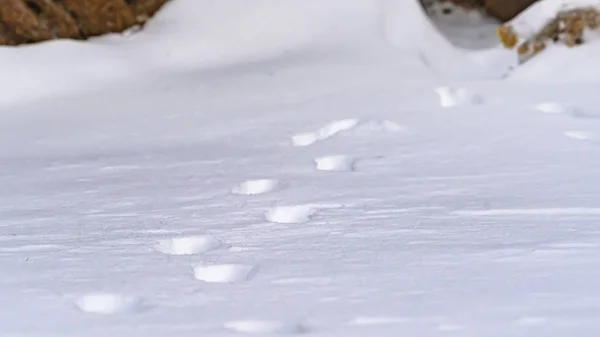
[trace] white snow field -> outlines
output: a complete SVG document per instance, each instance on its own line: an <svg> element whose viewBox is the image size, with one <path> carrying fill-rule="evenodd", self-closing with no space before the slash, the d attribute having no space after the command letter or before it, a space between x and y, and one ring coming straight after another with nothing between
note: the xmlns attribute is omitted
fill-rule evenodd
<svg viewBox="0 0 600 337"><path fill-rule="evenodd" d="M86 43L63 41L25 47L0 49L0 145L0 337L167 337L267 335L271 336L378 337L597 337L600 333L600 80L597 62L600 49L595 43L565 52L558 46L517 68L514 52L500 49L468 50L453 46L433 25L415 0L174 0L140 33L99 38Z"/></svg>

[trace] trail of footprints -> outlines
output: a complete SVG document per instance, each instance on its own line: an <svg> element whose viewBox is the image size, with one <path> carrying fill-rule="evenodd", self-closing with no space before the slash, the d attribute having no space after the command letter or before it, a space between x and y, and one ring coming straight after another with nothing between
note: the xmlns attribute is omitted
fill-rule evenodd
<svg viewBox="0 0 600 337"><path fill-rule="evenodd" d="M439 87L434 90L438 96L440 106L444 108L449 108L468 105L479 105L484 103L483 98L478 94L465 88ZM532 108L537 111L545 114L556 115L562 115L580 119L595 119L599 117L588 113L575 106L552 101L536 103ZM600 136L597 132L581 130L568 130L563 132L564 136L576 140L597 143L600 141Z"/></svg>
<svg viewBox="0 0 600 337"><path fill-rule="evenodd" d="M202 265L194 267L194 275L197 280L208 282L231 283L247 281L259 270L256 266L229 264L219 265ZM306 326L297 322L287 322L263 320L238 320L224 323L224 329L240 333L257 334L297 334L309 332ZM278 206L268 209L264 214L264 218L267 222L284 225L297 224L302 224L310 222L313 216L323 209L342 207L340 205L304 204L302 205L288 205ZM313 132L304 132L292 136L292 144L296 147L305 147L330 138L342 132L350 130L359 125L359 121L355 119L346 119L332 122ZM250 196L270 193L285 188L287 185L275 179L255 179L242 182L230 189L232 194ZM317 171L328 171L341 172L354 170L355 158L345 155L323 155L314 159L314 166ZM171 254L179 252L194 252L198 253L219 246L206 238L195 238L190 241L187 237L187 242L176 249L172 239L158 244L165 252ZM393 123L386 121L388 126Z"/></svg>
<svg viewBox="0 0 600 337"><path fill-rule="evenodd" d="M72 300L82 312L98 314L137 313L149 307L143 299L114 293L89 293ZM232 284L251 280L258 272L258 266L227 263L225 264L201 264L192 266L191 270L194 278L199 281L209 283ZM203 254L225 246L222 242L213 237L200 235L175 237L158 241L153 248L158 252L173 256L194 255ZM263 320L238 320L224 323L223 328L234 332L252 334L295 334L309 332L306 326L297 322L286 322ZM288 225L308 223L322 209L343 207L340 205L304 204L306 205L286 205L273 207L264 213L264 219L271 223ZM306 147L331 138L338 134L355 128L360 125L358 119L345 119L332 122L315 131L300 133L291 137L292 145L296 147ZM439 97L440 107L449 108L464 105L478 105L483 103L482 96L463 88L440 87L434 90ZM229 190L233 195L252 196L265 194L286 188L286 184L274 179L264 179L245 180ZM331 154L314 158L314 170L328 172L354 172L357 158L343 154ZM578 118L593 118L572 107L554 102L545 102L532 107L537 111L548 114L560 114ZM395 318L374 318L364 319L359 317L347 323L351 325L362 325L390 323L399 323ZM600 139L596 133L585 131L565 131L564 135L577 140L597 141ZM401 127L389 121L384 121L382 125L386 130L399 131Z"/></svg>
<svg viewBox="0 0 600 337"><path fill-rule="evenodd" d="M102 315L133 313L139 312L148 307L141 298L133 297L121 294L105 292L101 293L89 293L72 300L76 307L83 312ZM232 263L214 264L205 263L192 266L191 270L195 279L201 282L209 283L230 284L248 281L259 271L258 266ZM154 250L163 254L174 256L181 256L200 255L226 246L223 242L211 236L198 235L194 236L182 236L163 239L154 244ZM295 334L308 332L307 327L297 322L285 322L265 320L240 320L227 322L223 325L224 329L240 333L257 334ZM342 207L336 204L304 204L279 206L267 210L264 214L265 221L276 224L302 224L311 221L312 217L323 209ZM330 138L342 132L350 130L359 125L359 121L355 119L346 119L332 122L313 132L300 133L292 137L292 144L296 147L305 147ZM244 181L231 188L230 193L241 196L255 196L269 193L286 188L286 184L276 179L269 179L264 178ZM336 172L353 171L356 159L352 156L335 154L316 157L313 164L316 171L329 171ZM399 126L384 120L383 127L395 132L399 130Z"/></svg>
<svg viewBox="0 0 600 337"><path fill-rule="evenodd" d="M238 264L200 264L193 267L193 274L196 280L203 282L228 284L249 281L258 271L258 266ZM190 255L201 254L223 246L222 242L207 236L188 236L161 240L155 246L156 250L165 254L174 255ZM240 320L227 322L222 326L228 330L240 333L257 334L295 334L308 332L307 327L297 322L286 322L263 320ZM305 205L290 205L273 207L264 213L264 219L268 222L278 224L302 224L310 221L321 209L342 207L339 205L303 204ZM357 126L360 122L355 119L347 119L332 122L313 132L302 133L292 137L292 145L299 147L305 147L330 138L341 132L349 130ZM278 180L264 178L244 181L233 187L230 191L233 195L250 196L266 194L285 188L287 185ZM355 158L345 155L328 155L315 158L314 163L316 171L353 171Z"/></svg>
<svg viewBox="0 0 600 337"><path fill-rule="evenodd" d="M558 102L549 101L540 103L534 106L534 109L542 113L554 115L562 115L574 118L593 119L597 118L597 116L592 115L583 111L579 108L571 105L558 103ZM592 131L578 130L568 130L563 133L566 137L576 140L587 141L593 143L597 143L600 139L600 135L597 133Z"/></svg>

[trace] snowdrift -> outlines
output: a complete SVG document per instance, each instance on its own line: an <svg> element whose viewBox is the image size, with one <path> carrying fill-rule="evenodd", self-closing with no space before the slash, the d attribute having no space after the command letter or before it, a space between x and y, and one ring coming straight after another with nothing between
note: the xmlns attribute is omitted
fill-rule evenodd
<svg viewBox="0 0 600 337"><path fill-rule="evenodd" d="M432 25L417 1L381 0L304 0L253 0L251 5L235 0L177 0L166 5L142 32L106 36L82 42L64 40L14 48L0 48L0 69L3 74L1 103L8 104L80 89L88 89L159 73L211 70L284 58L299 63L325 59L333 65L360 56L360 62L368 62L374 66L393 64L407 81L444 77L461 78L496 77L498 72L491 74L489 64L480 61L451 46Z"/></svg>
<svg viewBox="0 0 600 337"><path fill-rule="evenodd" d="M405 82L494 79L508 77L514 80L544 80L551 77L567 80L593 80L600 77L600 71L580 66L600 52L593 43L574 50L558 47L508 74L508 69L515 66L518 60L513 53L500 47L475 52L455 48L436 28L417 1L385 0L304 0L253 0L252 5L235 0L178 0L168 4L141 32L109 35L84 42L65 40L11 48L0 48L0 69L2 73L0 104L12 104L109 85L135 85L136 81L152 81L166 74L186 72L197 74L220 69L238 68L269 62L287 68L306 69L308 65L318 63L332 67L344 65L343 74L356 70L356 78L361 77L368 66L373 70L371 77L390 76ZM561 1L547 0L517 18L535 25L554 11L550 5Z"/></svg>
<svg viewBox="0 0 600 337"><path fill-rule="evenodd" d="M494 48L484 52L474 52L455 47L447 40L443 33L437 29L421 7L418 1L382 0L382 12L385 13L382 21L385 27L386 40L394 47L402 50L417 53L425 64L436 74L445 79L450 78L454 80L492 79L502 78L515 63L504 51Z"/></svg>

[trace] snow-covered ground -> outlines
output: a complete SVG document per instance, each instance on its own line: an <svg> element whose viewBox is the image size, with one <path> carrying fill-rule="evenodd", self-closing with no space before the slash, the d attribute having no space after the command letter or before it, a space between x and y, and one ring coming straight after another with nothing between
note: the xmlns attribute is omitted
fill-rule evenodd
<svg viewBox="0 0 600 337"><path fill-rule="evenodd" d="M600 334L600 176L600 120L598 83L589 73L582 81L539 70L546 66L583 74L587 64L561 64L561 51L546 53L509 73L514 54L497 48L471 52L453 47L434 27L414 1L314 0L252 0L252 5L233 0L176 0L139 34L99 38L90 43L56 42L16 49L1 49L0 186L0 337L91 337L234 336L247 334L328 336L591 337ZM593 45L571 53L575 60L592 59Z"/></svg>
<svg viewBox="0 0 600 337"><path fill-rule="evenodd" d="M496 46L498 42L496 32L496 28L500 25L499 21L487 15L483 9L471 8L465 8L457 5L450 1L439 2L435 1L431 3L425 2L425 11L438 29L451 43L460 48L471 49L481 49L490 48Z"/></svg>

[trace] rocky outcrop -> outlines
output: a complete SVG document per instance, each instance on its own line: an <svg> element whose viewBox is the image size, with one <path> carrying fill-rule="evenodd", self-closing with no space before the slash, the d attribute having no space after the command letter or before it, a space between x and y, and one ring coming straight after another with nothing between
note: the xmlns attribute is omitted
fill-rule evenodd
<svg viewBox="0 0 600 337"><path fill-rule="evenodd" d="M590 1L588 5L584 3L571 3L567 0L546 0L535 5L519 15L514 19L498 27L497 32L499 38L505 48L516 50L520 61L524 62L543 51L549 46L557 43L572 47L585 43L585 32L600 32L600 1Z"/></svg>
<svg viewBox="0 0 600 337"><path fill-rule="evenodd" d="M526 9L539 0L485 0L484 5L487 12L488 13L502 22L506 22L511 20Z"/></svg>
<svg viewBox="0 0 600 337"><path fill-rule="evenodd" d="M0 45L17 45L45 41L55 39L86 39L90 37L111 33L121 32L136 25L142 25L160 9L168 0L0 0Z"/></svg>

